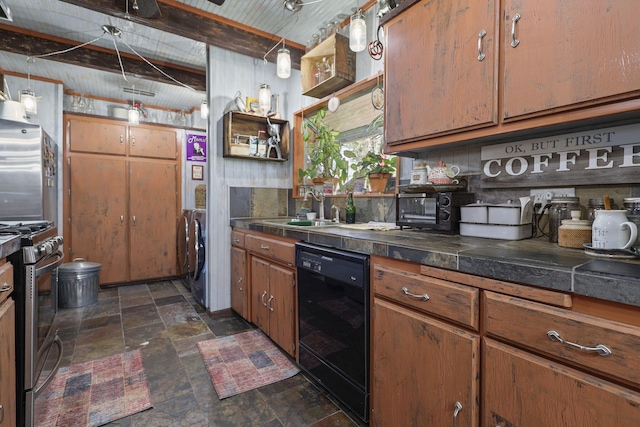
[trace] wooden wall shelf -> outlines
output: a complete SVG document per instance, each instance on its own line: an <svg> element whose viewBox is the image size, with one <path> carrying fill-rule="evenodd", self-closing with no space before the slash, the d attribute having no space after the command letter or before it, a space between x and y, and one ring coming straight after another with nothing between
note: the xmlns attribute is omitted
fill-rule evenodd
<svg viewBox="0 0 640 427"><path fill-rule="evenodd" d="M280 158L275 147L270 148L268 142L269 137L268 130L268 122L266 117L257 115L231 111L223 116L223 157L238 158L267 161L288 161L290 149L290 127L288 121L269 117L271 124L280 126L280 141L278 145L280 152ZM252 145L252 141L258 144Z"/></svg>

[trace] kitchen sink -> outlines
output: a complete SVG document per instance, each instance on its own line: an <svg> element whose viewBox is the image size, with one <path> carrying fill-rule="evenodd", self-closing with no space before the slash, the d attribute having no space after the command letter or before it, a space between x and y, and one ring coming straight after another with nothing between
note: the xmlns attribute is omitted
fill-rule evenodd
<svg viewBox="0 0 640 427"><path fill-rule="evenodd" d="M342 224L330 222L332 220L300 220L293 218L278 218L276 219L265 219L261 221L266 224L271 224L281 226L304 227L336 227Z"/></svg>

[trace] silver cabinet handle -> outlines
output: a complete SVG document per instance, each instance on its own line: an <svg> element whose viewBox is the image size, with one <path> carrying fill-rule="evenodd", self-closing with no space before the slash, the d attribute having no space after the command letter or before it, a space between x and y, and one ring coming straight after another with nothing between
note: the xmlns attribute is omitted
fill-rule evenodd
<svg viewBox="0 0 640 427"><path fill-rule="evenodd" d="M2 286L1 288L0 286L0 292L6 292L12 290L11 284L10 286L8 283L9 282L4 282Z"/></svg>
<svg viewBox="0 0 640 427"><path fill-rule="evenodd" d="M244 280L242 279L244 278L240 277L237 282L239 284ZM243 291L243 289L240 285L239 287L239 291Z"/></svg>
<svg viewBox="0 0 640 427"><path fill-rule="evenodd" d="M482 48L482 41L483 37L487 34L486 30L482 29L479 34L478 37L478 58L477 56L478 61L482 61L485 59L486 55L483 53Z"/></svg>
<svg viewBox="0 0 640 427"><path fill-rule="evenodd" d="M131 225L136 226L136 216L134 216L136 215L132 216L133 224Z"/></svg>
<svg viewBox="0 0 640 427"><path fill-rule="evenodd" d="M234 243L238 243L241 241L237 238L234 238L233 241Z"/></svg>
<svg viewBox="0 0 640 427"><path fill-rule="evenodd" d="M453 419L453 427L456 427L457 419L457 417L459 413L462 409L462 404L459 402L455 402L454 408Z"/></svg>
<svg viewBox="0 0 640 427"><path fill-rule="evenodd" d="M120 223L122 227L124 224L124 215L121 215L120 218Z"/></svg>
<svg viewBox="0 0 640 427"><path fill-rule="evenodd" d="M266 250L270 250L270 247L267 245L265 245L261 244L260 247L260 249Z"/></svg>
<svg viewBox="0 0 640 427"><path fill-rule="evenodd" d="M120 144L122 145L124 142L124 138L122 134L120 136Z"/></svg>
<svg viewBox="0 0 640 427"><path fill-rule="evenodd" d="M3 405L0 404L0 422L1 424L4 420L4 409Z"/></svg>
<svg viewBox="0 0 640 427"><path fill-rule="evenodd" d="M134 146L135 146L135 137L132 133L131 138L131 142L132 140L131 145Z"/></svg>
<svg viewBox="0 0 640 427"><path fill-rule="evenodd" d="M267 302L269 310L273 312L274 310L272 306L271 305L271 301L275 298L273 297L275 296L271 295Z"/></svg>
<svg viewBox="0 0 640 427"><path fill-rule="evenodd" d="M429 297L426 293L421 295L410 293L406 287L403 287L401 290L403 294L408 296L426 301L427 301L430 299Z"/></svg>
<svg viewBox="0 0 640 427"><path fill-rule="evenodd" d="M600 344L594 347L586 347L578 344L563 340L558 332L553 330L551 330L546 333L550 340L557 342L588 352L595 352L599 355L604 357L612 354L612 352L606 345Z"/></svg>
<svg viewBox="0 0 640 427"><path fill-rule="evenodd" d="M511 34L512 38L511 47L514 48L520 43L516 36L516 22L520 21L521 16L518 12L513 16L512 21L512 25Z"/></svg>
<svg viewBox="0 0 640 427"><path fill-rule="evenodd" d="M265 290L261 296L260 299L262 304L266 307L267 307L267 305L264 300L264 298L267 294L267 291Z"/></svg>

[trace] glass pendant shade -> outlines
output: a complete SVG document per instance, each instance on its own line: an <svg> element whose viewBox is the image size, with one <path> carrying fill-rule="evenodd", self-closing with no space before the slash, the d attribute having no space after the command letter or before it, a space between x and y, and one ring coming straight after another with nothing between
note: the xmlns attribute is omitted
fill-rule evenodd
<svg viewBox="0 0 640 427"><path fill-rule="evenodd" d="M351 16L349 34L349 45L351 50L355 52L359 52L364 50L366 46L366 24L364 16L361 10L358 10L355 14Z"/></svg>
<svg viewBox="0 0 640 427"><path fill-rule="evenodd" d="M33 114L37 114L37 99L34 92L28 90L24 90L20 92L19 100L24 106L26 113Z"/></svg>
<svg viewBox="0 0 640 427"><path fill-rule="evenodd" d="M140 122L140 113L138 109L134 107L131 107L128 111L128 122L129 124L138 125Z"/></svg>
<svg viewBox="0 0 640 427"><path fill-rule="evenodd" d="M271 95L270 86L267 84L261 84L259 92L259 107L263 110L263 114L266 115L271 108Z"/></svg>
<svg viewBox="0 0 640 427"><path fill-rule="evenodd" d="M291 74L291 63L290 52L287 48L282 48L278 50L277 59L277 76L280 78L289 78Z"/></svg>

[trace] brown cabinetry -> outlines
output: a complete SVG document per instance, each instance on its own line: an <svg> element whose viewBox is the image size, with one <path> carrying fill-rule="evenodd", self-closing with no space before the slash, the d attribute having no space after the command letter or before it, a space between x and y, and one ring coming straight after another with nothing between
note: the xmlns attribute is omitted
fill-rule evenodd
<svg viewBox="0 0 640 427"><path fill-rule="evenodd" d="M640 70L635 59L640 55L636 22L640 19L640 10L634 0L573 0L558 2L550 0L498 1L476 2L469 0L413 1L384 23L387 40L385 64L385 140L392 151L413 150L448 143L471 140L573 122L577 126L584 120L609 118L640 109L637 101L640 95Z"/></svg>
<svg viewBox="0 0 640 427"><path fill-rule="evenodd" d="M486 292L485 299L485 318L488 337L483 345L483 426L528 426L555 425L578 426L629 426L637 424L640 417L640 378L638 371L640 360L637 350L640 346L640 328L592 316L551 307L517 298Z"/></svg>
<svg viewBox="0 0 640 427"><path fill-rule="evenodd" d="M297 352L296 321L296 281L295 258L295 240L280 238L260 234L248 233L245 236L245 248L249 255L250 295L250 304L251 321L262 330L277 344L294 358Z"/></svg>
<svg viewBox="0 0 640 427"><path fill-rule="evenodd" d="M247 257L244 247L245 233L236 230L232 230L231 265L231 308L246 320L250 320L249 313L249 307L248 288L249 282L247 279Z"/></svg>
<svg viewBox="0 0 640 427"><path fill-rule="evenodd" d="M11 264L0 258L0 344L0 388L0 426L5 427L16 427L16 371L15 348L15 304L12 298L9 296L13 289L13 269Z"/></svg>
<svg viewBox="0 0 640 427"><path fill-rule="evenodd" d="M477 426L479 418L479 361L480 337L476 332L464 329L453 323L460 323L476 328L478 323L478 290L466 286L432 278L377 263L373 266L373 284L374 296L372 342L372 407L371 426L432 426L456 425L465 426ZM460 301L460 306L456 307L456 301Z"/></svg>
<svg viewBox="0 0 640 427"><path fill-rule="evenodd" d="M102 285L175 276L177 272L177 257L175 249L178 217L180 210L180 168L177 132L173 129L132 126L106 119L65 115L66 128L64 200L64 211L69 225L65 228L65 239L68 259L81 258L102 264L100 279Z"/></svg>
<svg viewBox="0 0 640 427"><path fill-rule="evenodd" d="M497 17L496 2L492 0L480 2L472 0L422 0L384 26L387 39L385 66L385 139L388 145L429 135L434 135L497 123L497 102L495 85L497 70ZM482 61L478 60L478 49L479 42L485 57ZM478 35L483 31L487 34L482 37Z"/></svg>

